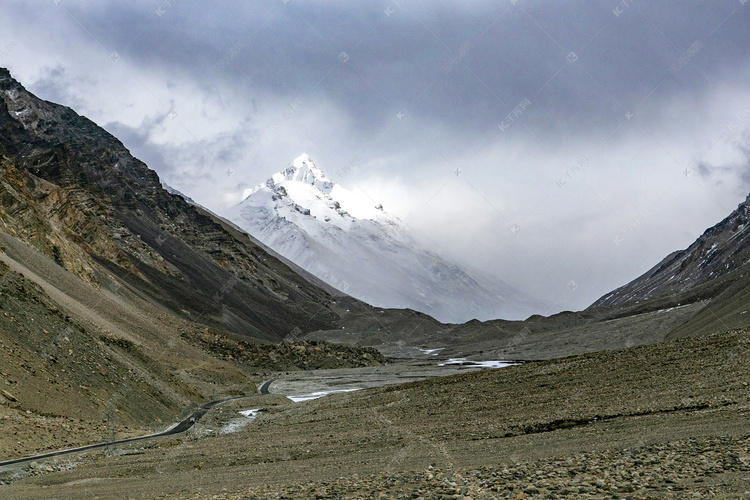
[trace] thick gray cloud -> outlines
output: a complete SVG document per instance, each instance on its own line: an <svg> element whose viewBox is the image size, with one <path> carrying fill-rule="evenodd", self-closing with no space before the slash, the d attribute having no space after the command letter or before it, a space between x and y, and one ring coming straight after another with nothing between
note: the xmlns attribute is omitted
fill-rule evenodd
<svg viewBox="0 0 750 500"><path fill-rule="evenodd" d="M40 97L67 104L106 127L171 184L219 212L303 151L310 153L331 177L380 201L414 227L429 244L465 263L483 268L561 308L579 308L640 273L671 251L684 246L734 208L750 188L747 160L750 107L748 37L750 7L736 0L711 3L668 1L644 4L628 1L472 1L462 2L386 0L358 4L327 1L192 2L163 0L81 2L39 0L7 4L0 22L0 62Z"/></svg>

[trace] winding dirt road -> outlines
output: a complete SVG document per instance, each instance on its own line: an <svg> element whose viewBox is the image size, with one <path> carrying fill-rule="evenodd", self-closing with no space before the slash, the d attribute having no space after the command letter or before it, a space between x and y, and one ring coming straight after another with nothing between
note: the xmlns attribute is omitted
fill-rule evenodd
<svg viewBox="0 0 750 500"><path fill-rule="evenodd" d="M168 429L164 431L152 434L124 439L99 443L26 457L0 462L0 467L12 465L49 458L57 456L81 452L111 446L173 435L185 432L191 428L213 407L226 402L244 398L248 396L238 396L209 402L204 404L186 418ZM268 387L273 380L270 380L261 387L261 394L269 394ZM263 392L264 387L266 392Z"/></svg>

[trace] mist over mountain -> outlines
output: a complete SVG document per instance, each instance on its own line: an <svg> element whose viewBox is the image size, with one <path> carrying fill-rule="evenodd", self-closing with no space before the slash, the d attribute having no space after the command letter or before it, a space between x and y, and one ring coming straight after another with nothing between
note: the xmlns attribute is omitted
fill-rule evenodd
<svg viewBox="0 0 750 500"><path fill-rule="evenodd" d="M243 201L224 215L263 243L309 272L345 293L375 306L393 308L409 308L426 313L443 322L459 323L474 319L523 319L544 309L542 304L501 281L469 271L422 246L411 236L409 227L364 194L348 190L328 178L309 155L303 154L281 171L272 175L267 182L251 190Z"/></svg>

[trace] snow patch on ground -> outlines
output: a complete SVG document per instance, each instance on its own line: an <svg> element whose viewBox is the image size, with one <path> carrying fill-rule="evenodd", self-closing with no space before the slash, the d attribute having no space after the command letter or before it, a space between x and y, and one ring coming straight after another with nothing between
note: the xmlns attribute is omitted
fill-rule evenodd
<svg viewBox="0 0 750 500"><path fill-rule="evenodd" d="M230 421L225 426L221 428L219 432L223 434L233 433L238 431L247 425L255 419L257 415L262 409L251 409L238 412L244 417L242 418L237 418Z"/></svg>
<svg viewBox="0 0 750 500"><path fill-rule="evenodd" d="M446 348L440 348L428 349L418 348L423 354L436 356L438 352L443 350Z"/></svg>
<svg viewBox="0 0 750 500"><path fill-rule="evenodd" d="M689 306L693 304L688 304L684 305L680 305L672 307L666 309L662 309L655 312L657 313L668 312L678 309L680 309Z"/></svg>
<svg viewBox="0 0 750 500"><path fill-rule="evenodd" d="M451 366L456 365L469 367L490 368L502 368L519 364L513 362L496 360L484 361L479 361L469 360L465 358L451 358L445 362L437 365L440 366Z"/></svg>
<svg viewBox="0 0 750 500"><path fill-rule="evenodd" d="M255 418L257 415L261 410L262 409L250 409L252 410L248 410L240 411L239 413L244 416L250 418Z"/></svg>
<svg viewBox="0 0 750 500"><path fill-rule="evenodd" d="M345 389L325 391L321 391L307 394L299 395L289 395L286 397L294 402L300 402L312 400L316 399L332 394L350 392L361 390L363 388L353 388L349 389Z"/></svg>

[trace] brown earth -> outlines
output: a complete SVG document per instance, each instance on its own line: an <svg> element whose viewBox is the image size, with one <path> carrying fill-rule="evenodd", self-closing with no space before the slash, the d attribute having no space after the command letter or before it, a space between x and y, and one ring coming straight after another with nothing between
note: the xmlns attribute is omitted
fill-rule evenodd
<svg viewBox="0 0 750 500"><path fill-rule="evenodd" d="M262 399L226 407L187 436L123 450L117 455L92 454L85 458L60 460L49 466L55 471L49 474L39 467L28 472L6 472L6 480L33 474L2 488L0 494L8 498L614 498L746 498L750 487L750 331L739 331L604 352L337 395L294 405L268 400L267 410L236 432L223 434L219 430L242 409L266 407Z"/></svg>
<svg viewBox="0 0 750 500"><path fill-rule="evenodd" d="M133 289L123 286L96 288L69 273L58 264L9 236L0 233L0 421L0 461L29 455L163 430L183 413L201 403L223 397L254 393L266 370L273 368L300 369L306 365L360 366L382 362L376 351L342 347L303 345L302 352L298 348L231 340L205 326L183 320L145 300ZM220 354L214 346L194 339L209 339L223 346ZM266 355L248 358L246 353L262 353Z"/></svg>

